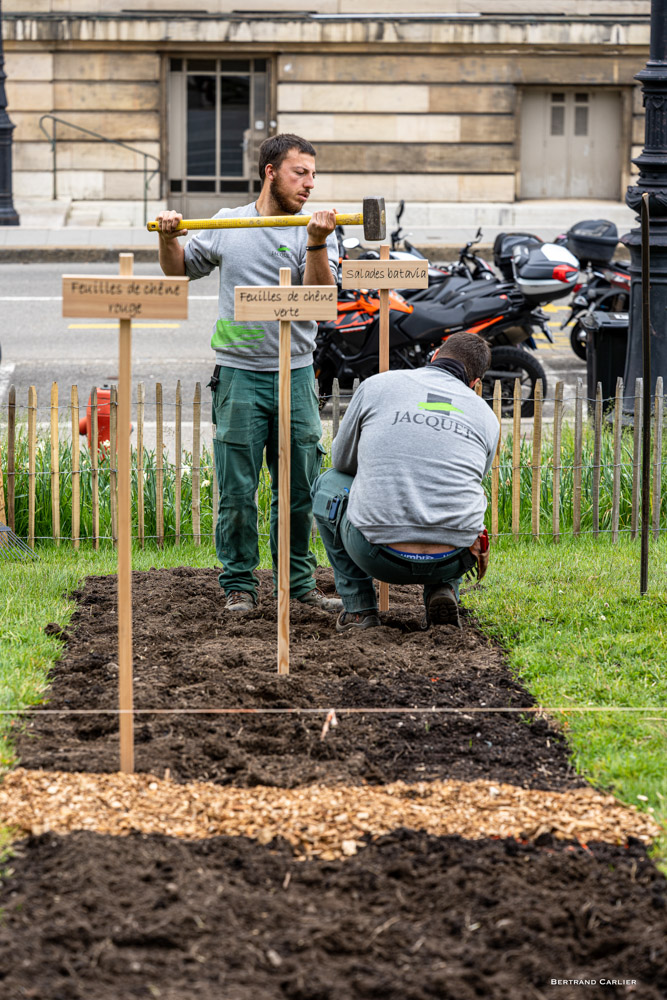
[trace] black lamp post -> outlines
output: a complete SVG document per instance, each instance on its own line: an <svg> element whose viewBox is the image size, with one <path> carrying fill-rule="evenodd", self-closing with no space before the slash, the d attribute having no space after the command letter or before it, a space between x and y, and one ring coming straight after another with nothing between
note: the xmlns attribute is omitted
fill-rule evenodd
<svg viewBox="0 0 667 1000"><path fill-rule="evenodd" d="M7 102L5 88L4 56L2 41L2 12L0 0L0 225L19 225L19 217L14 207L12 199L12 134L14 127L9 118L6 111Z"/></svg>
<svg viewBox="0 0 667 1000"><path fill-rule="evenodd" d="M642 82L645 108L645 145L641 155L633 161L640 169L638 183L627 190L626 203L639 217L643 193L649 193L650 231L650 264L651 394L654 390L656 378L661 375L667 387L667 0L651 0L650 54L647 66L634 77ZM642 349L641 228L636 228L620 239L629 248L631 259L630 321L624 381L626 410L633 411L635 379L643 376Z"/></svg>

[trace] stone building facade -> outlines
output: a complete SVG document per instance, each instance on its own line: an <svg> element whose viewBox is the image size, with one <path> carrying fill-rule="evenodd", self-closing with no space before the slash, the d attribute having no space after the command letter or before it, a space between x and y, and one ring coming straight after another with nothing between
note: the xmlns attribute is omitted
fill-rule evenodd
<svg viewBox="0 0 667 1000"><path fill-rule="evenodd" d="M403 197L433 221L440 205L513 202L536 198L621 200L643 141L642 93L633 78L648 56L650 0L415 0L317 0L200 0L123 0L113 7L105 0L3 0L8 110L14 125L14 197L51 199L54 189L53 152L48 137L55 126L50 114L69 123L56 125L56 194L82 205L116 205L119 219L143 198L144 152L160 161L148 187L151 206L168 203L190 216L209 214L221 205L240 204L257 190L256 149L263 138L275 131L296 131L318 147L318 201L346 208L367 194L383 194L389 202ZM124 143L138 151L107 143L72 126Z"/></svg>

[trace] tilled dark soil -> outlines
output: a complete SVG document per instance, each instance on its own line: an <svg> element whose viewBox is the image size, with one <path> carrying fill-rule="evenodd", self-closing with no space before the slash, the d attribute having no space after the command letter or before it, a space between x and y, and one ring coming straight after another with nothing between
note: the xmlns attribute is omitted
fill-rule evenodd
<svg viewBox="0 0 667 1000"><path fill-rule="evenodd" d="M136 769L161 775L167 767L175 781L196 779L247 786L262 784L289 787L316 782L349 783L483 778L551 791L582 784L570 767L566 743L544 719L522 714L488 714L474 709L504 706L529 707L534 700L510 675L501 652L466 621L462 630L447 626L424 630L420 587L391 587L391 607L379 629L337 635L334 615L291 602L291 675L276 674L276 605L268 572L261 573L261 604L256 612L240 616L226 613L215 570L180 568L133 574L134 618L134 692L136 709L244 708L261 710L257 715L136 715ZM73 710L118 708L116 578L91 576L77 595L79 606L66 633L63 659L56 665L46 707L66 712L55 716L36 710L16 744L21 763L28 768L106 772L118 770L118 718L114 715L76 715ZM321 740L324 714L273 713L274 709L402 709L401 713L338 713L338 724ZM460 715L412 713L409 709L435 707L470 708ZM322 570L317 581L324 591L333 592L332 571Z"/></svg>
<svg viewBox="0 0 667 1000"><path fill-rule="evenodd" d="M543 839L538 847L509 840L468 841L457 837L437 838L401 829L364 848L356 857L337 862L297 862L282 840L264 847L240 837L187 842L156 836L111 837L81 832L62 837L46 834L17 844L12 876L0 886L0 994L4 1000L331 1000L608 1000L663 1000L667 993L667 881L657 872L636 840L626 848L594 843L587 849ZM588 985L562 985L562 980L584 980Z"/></svg>

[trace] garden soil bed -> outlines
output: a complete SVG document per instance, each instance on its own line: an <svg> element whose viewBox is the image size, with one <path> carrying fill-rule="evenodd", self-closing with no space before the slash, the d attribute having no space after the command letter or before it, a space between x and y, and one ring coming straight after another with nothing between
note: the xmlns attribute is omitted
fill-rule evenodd
<svg viewBox="0 0 667 1000"><path fill-rule="evenodd" d="M290 847L281 840L262 846L241 837L189 842L157 835L105 836L81 831L62 837L51 833L16 843L11 876L0 889L0 994L4 1000L440 1000L663 1000L667 993L667 883L646 858L643 845L633 841L626 849L595 843L588 848L546 841L540 846L508 840L468 840L397 830L344 861L295 861ZM568 979L587 981L588 985L562 985Z"/></svg>
<svg viewBox="0 0 667 1000"><path fill-rule="evenodd" d="M566 742L544 718L522 713L488 713L478 709L534 706L533 698L510 675L501 651L466 621L462 630L447 626L422 630L423 612L419 587L391 587L391 610L382 617L382 628L336 635L334 615L291 602L291 675L276 675L276 605L268 572L261 573L259 610L239 617L226 613L215 570L178 568L133 574L134 684L135 709L180 709L184 714L136 715L136 769L162 776L167 768L176 781L202 780L225 784L294 787L315 782L348 784L479 778L541 789L560 789L585 784L572 772ZM118 698L116 578L91 576L77 595L78 608L62 637L66 643L62 660L55 665L46 708L63 714L35 711L15 744L23 767L101 772L118 770ZM338 709L338 724L321 740L324 713L287 713L287 709ZM256 708L259 714L187 714L190 709ZM324 591L333 592L332 572L321 569L317 581ZM467 708L456 714L423 714L411 709ZM109 710L103 715L75 714L92 708ZM394 708L394 713L358 711ZM53 623L48 630L60 634L60 625Z"/></svg>
<svg viewBox="0 0 667 1000"><path fill-rule="evenodd" d="M135 746L137 775L118 775L115 578L86 579L70 626L49 625L66 643L42 708L31 712L15 743L23 767L6 778L0 794L0 819L14 823L17 839L0 875L0 995L3 1000L538 1000L663 1000L667 993L667 882L646 855L646 843L655 832L649 819L603 798L573 772L565 739L534 707L533 699L510 674L501 652L466 619L463 628L422 629L423 613L417 588L393 587L382 627L359 634L335 635L335 617L292 602L290 677L276 674L276 610L268 574L260 574L260 607L245 617L226 616L215 570L182 568L134 574ZM323 722L332 707L339 719L323 736ZM319 586L332 593L331 572L320 571ZM213 714L220 709L243 709L243 714ZM478 711L511 707L518 713Z"/></svg>

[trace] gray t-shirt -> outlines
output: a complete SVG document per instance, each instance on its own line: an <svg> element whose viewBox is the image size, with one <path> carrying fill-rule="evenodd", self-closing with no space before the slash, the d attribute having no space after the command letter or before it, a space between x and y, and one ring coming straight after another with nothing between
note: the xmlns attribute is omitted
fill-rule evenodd
<svg viewBox="0 0 667 1000"><path fill-rule="evenodd" d="M205 276L216 267L220 268L218 316L211 339L211 347L216 351L216 364L256 371L277 371L279 367L279 322L237 322L234 318L234 286L277 286L280 282L280 268L290 267L292 285L302 285L306 264L307 231L305 226L202 230L185 245L185 273L192 280ZM317 326L315 321L300 321L291 324L291 368L296 369L312 364ZM222 209L213 218L242 217L260 217L254 203L235 209ZM327 238L327 253L334 281L337 277L338 251L335 233Z"/></svg>
<svg viewBox="0 0 667 1000"><path fill-rule="evenodd" d="M348 507L348 519L373 544L404 542L440 543L457 547L472 545L482 528L486 502L482 479L490 469L497 446L500 425L486 402L454 376L433 365L409 371L389 371L364 380L353 397L333 444L332 458L335 469L355 476Z"/></svg>

